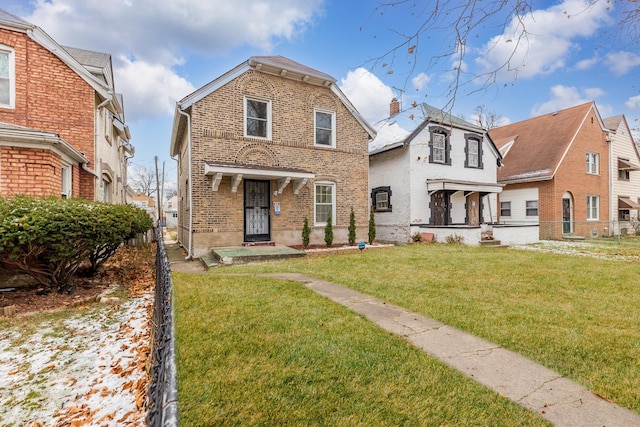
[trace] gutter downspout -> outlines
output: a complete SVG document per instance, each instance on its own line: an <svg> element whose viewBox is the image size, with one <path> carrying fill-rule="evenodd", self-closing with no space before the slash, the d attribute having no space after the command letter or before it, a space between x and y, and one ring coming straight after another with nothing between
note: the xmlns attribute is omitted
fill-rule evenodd
<svg viewBox="0 0 640 427"><path fill-rule="evenodd" d="M178 112L187 118L187 144L188 166L188 183L189 211L189 219L188 240L187 255L184 260L190 260L192 256L193 212L192 181L192 171L191 148L191 124L190 115L186 113L182 110L180 105L178 105Z"/></svg>

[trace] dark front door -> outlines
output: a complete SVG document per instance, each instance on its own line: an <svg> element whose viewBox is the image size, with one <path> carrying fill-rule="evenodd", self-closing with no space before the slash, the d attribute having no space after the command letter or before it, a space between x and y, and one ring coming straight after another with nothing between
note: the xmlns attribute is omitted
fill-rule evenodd
<svg viewBox="0 0 640 427"><path fill-rule="evenodd" d="M430 204L431 215L430 224L437 226L448 225L450 221L449 216L449 193L442 191L437 191L431 195L431 199Z"/></svg>
<svg viewBox="0 0 640 427"><path fill-rule="evenodd" d="M562 214L563 234L570 234L572 231L572 219L571 198L562 198Z"/></svg>
<svg viewBox="0 0 640 427"><path fill-rule="evenodd" d="M270 232L270 181L246 180L244 182L244 240L247 242L269 241L271 239Z"/></svg>

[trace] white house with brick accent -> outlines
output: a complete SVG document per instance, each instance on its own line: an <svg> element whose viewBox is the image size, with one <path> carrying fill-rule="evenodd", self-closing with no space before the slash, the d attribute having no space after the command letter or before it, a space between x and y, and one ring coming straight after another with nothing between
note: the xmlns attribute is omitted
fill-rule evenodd
<svg viewBox="0 0 640 427"><path fill-rule="evenodd" d="M246 244L268 244L301 245L301 234L305 217L311 228L311 244L323 244L325 226L331 217L335 243L347 243L350 210L355 212L358 240L366 240L368 217L368 163L367 144L375 135L375 131L362 117L338 87L331 76L281 56L257 56L251 58L177 102L169 154L178 160L178 240L188 251L188 257L201 257L213 248Z"/></svg>
<svg viewBox="0 0 640 427"><path fill-rule="evenodd" d="M126 202L126 159L133 156L134 150L129 142L130 136L124 117L122 97L115 92L111 56L107 54L61 46L40 28L0 9L0 196L5 197L20 194L36 196L78 197L87 199L121 203Z"/></svg>
<svg viewBox="0 0 640 427"><path fill-rule="evenodd" d="M414 235L423 233L442 241L448 236L459 235L469 244L479 244L482 226L496 221L496 194L502 191L502 186L497 183L496 171L503 157L483 129L448 113L423 103L401 111L398 101L393 99L390 106L390 117L376 124L377 136L369 145L369 180L371 205L375 212L376 234L378 241L410 242Z"/></svg>
<svg viewBox="0 0 640 427"><path fill-rule="evenodd" d="M610 200L611 218L620 222L620 228L625 233L634 233L628 221L637 220L640 207L640 158L630 129L624 114L603 119L605 126L609 131L610 146L612 153L610 157L611 164L610 168L611 174L611 195Z"/></svg>

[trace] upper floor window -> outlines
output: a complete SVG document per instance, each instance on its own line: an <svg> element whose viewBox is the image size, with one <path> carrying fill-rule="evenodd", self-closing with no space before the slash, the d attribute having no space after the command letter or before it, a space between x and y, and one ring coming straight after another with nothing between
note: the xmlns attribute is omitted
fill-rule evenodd
<svg viewBox="0 0 640 427"><path fill-rule="evenodd" d="M250 137L254 137L267 139L271 139L271 101L252 98L245 98L245 136Z"/></svg>
<svg viewBox="0 0 640 427"><path fill-rule="evenodd" d="M336 201L335 184L328 182L320 182L315 184L315 208L314 223L318 226L323 226L327 224L329 216L332 218L332 225L336 225L335 215Z"/></svg>
<svg viewBox="0 0 640 427"><path fill-rule="evenodd" d="M591 174L598 174L599 172L599 154L597 153L592 153L588 152L586 155L586 173Z"/></svg>
<svg viewBox="0 0 640 427"><path fill-rule="evenodd" d="M105 202L112 202L112 183L108 176L104 175L103 176L103 194L102 201Z"/></svg>
<svg viewBox="0 0 640 427"><path fill-rule="evenodd" d="M618 170L619 174L619 177L618 175L619 180L623 180L628 181L630 180L630 171L627 169L620 169Z"/></svg>
<svg viewBox="0 0 640 427"><path fill-rule="evenodd" d="M472 168L483 168L482 159L482 140L480 135L472 134L465 134L466 145L465 150L466 154L465 167Z"/></svg>
<svg viewBox="0 0 640 427"><path fill-rule="evenodd" d="M15 75L14 54L13 50L4 46L0 45L0 107L8 107L13 108L15 101Z"/></svg>
<svg viewBox="0 0 640 427"><path fill-rule="evenodd" d="M331 147L335 147L335 113L324 111L315 111L315 145Z"/></svg>
<svg viewBox="0 0 640 427"><path fill-rule="evenodd" d="M501 217L510 217L511 215L511 203L512 202L509 201L505 202L500 202L500 213Z"/></svg>
<svg viewBox="0 0 640 427"><path fill-rule="evenodd" d="M389 186L384 187L378 187L373 189L371 194L372 202L373 207L375 212L388 212L392 211L391 198L392 193Z"/></svg>
<svg viewBox="0 0 640 427"><path fill-rule="evenodd" d="M450 153L450 148L449 133L446 129L439 127L432 127L430 130L430 150L429 163L438 163L450 165L451 164Z"/></svg>
<svg viewBox="0 0 640 427"><path fill-rule="evenodd" d="M597 196L587 196L587 220L598 220L599 216L599 197Z"/></svg>

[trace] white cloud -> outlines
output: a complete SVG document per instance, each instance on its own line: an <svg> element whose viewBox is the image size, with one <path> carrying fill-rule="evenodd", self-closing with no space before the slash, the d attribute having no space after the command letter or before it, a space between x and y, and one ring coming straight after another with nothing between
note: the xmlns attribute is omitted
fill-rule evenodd
<svg viewBox="0 0 640 427"><path fill-rule="evenodd" d="M185 62L185 58L194 54L206 56L229 52L236 46L248 45L268 52L282 39L290 40L298 36L322 14L323 0L243 0L241 10L236 2L224 0L124 0L102 1L68 0L37 0L30 14L22 18L39 26L60 44L85 49L110 53L114 61L114 72L117 76L116 89L124 95L127 118L154 117L173 113L173 104L168 108L169 101L174 102L193 90L192 85L179 75L175 68ZM248 19L259 15L260 19Z"/></svg>
<svg viewBox="0 0 640 427"><path fill-rule="evenodd" d="M599 61L600 63L600 58L596 56L596 57L585 59L580 61L576 63L575 68L578 70L587 70L591 68L597 64Z"/></svg>
<svg viewBox="0 0 640 427"><path fill-rule="evenodd" d="M625 103L625 107L632 110L640 111L640 95L635 95L637 96L630 97Z"/></svg>
<svg viewBox="0 0 640 427"><path fill-rule="evenodd" d="M551 99L544 103L534 105L531 111L532 116L537 116L560 110L588 102L593 100L583 95L587 94L582 93L576 87L559 85L556 85L551 88Z"/></svg>
<svg viewBox="0 0 640 427"><path fill-rule="evenodd" d="M636 67L640 66L640 55L630 52L621 52L613 53L606 55L606 64L615 76L621 76L628 73L632 69Z"/></svg>
<svg viewBox="0 0 640 427"><path fill-rule="evenodd" d="M541 74L549 74L564 66L570 54L577 49L575 39L592 37L597 34L598 29L610 21L609 2L595 2L588 7L583 0L566 0L562 3L543 10L537 10L523 16L521 20L513 19L502 34L494 37L482 48L483 56L477 58L476 62L484 73L497 72L497 80L512 80L516 78L529 78ZM522 32L526 30L526 35L521 37Z"/></svg>
<svg viewBox="0 0 640 427"><path fill-rule="evenodd" d="M174 112L176 102L196 89L185 79L178 75L170 69L159 64L154 64L139 60L134 62L126 58L120 58L122 65L114 70L117 90L126 94L124 101L126 117L127 121L136 121L142 118L142 112L147 116L171 116Z"/></svg>
<svg viewBox="0 0 640 427"><path fill-rule="evenodd" d="M380 79L364 68L360 67L352 71L348 72L347 76L341 80L340 88L358 110L370 123L374 124L380 120L388 117L390 112L389 108L390 102L395 96L392 89L384 84Z"/></svg>
<svg viewBox="0 0 640 427"><path fill-rule="evenodd" d="M423 72L412 78L412 83L416 91L423 91L431 80L431 76L427 75L427 74Z"/></svg>

